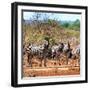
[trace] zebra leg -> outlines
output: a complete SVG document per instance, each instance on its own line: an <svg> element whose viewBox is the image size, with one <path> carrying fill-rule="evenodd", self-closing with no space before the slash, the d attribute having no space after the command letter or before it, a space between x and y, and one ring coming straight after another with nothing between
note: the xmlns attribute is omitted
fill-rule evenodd
<svg viewBox="0 0 90 90"><path fill-rule="evenodd" d="M42 63L43 59L41 59L41 62L40 67L42 67Z"/></svg>
<svg viewBox="0 0 90 90"><path fill-rule="evenodd" d="M28 62L30 67L32 67L32 59L30 55L28 55Z"/></svg>
<svg viewBox="0 0 90 90"><path fill-rule="evenodd" d="M68 65L68 58L66 54L66 65Z"/></svg>
<svg viewBox="0 0 90 90"><path fill-rule="evenodd" d="M46 68L46 57L44 60L44 65Z"/></svg>

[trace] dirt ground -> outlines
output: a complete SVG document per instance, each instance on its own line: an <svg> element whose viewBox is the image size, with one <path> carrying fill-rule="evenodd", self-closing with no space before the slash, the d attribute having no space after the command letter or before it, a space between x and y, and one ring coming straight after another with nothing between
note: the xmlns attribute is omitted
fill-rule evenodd
<svg viewBox="0 0 90 90"><path fill-rule="evenodd" d="M61 60L46 60L46 68L44 65L44 61L43 59L42 66L39 65L41 65L41 61L39 59L35 58L33 58L32 62L32 66L31 68L27 61L27 57L25 56L24 56L23 65L23 77L30 77L45 76L57 76L72 75L79 75L80 73L80 67L78 59L73 60L71 59L68 60L68 65L67 62L65 59L61 58L59 59Z"/></svg>

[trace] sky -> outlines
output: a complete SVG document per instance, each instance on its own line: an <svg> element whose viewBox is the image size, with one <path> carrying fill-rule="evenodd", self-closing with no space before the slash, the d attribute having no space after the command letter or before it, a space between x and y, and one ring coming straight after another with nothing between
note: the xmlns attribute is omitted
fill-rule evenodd
<svg viewBox="0 0 90 90"><path fill-rule="evenodd" d="M81 20L81 15L79 14L75 14L61 13L46 13L42 12L44 13L40 12L39 11L40 15L41 13L40 20L43 20L43 18L48 17L50 19L54 19L60 21L58 20L65 21L74 21L78 19ZM24 13L23 11L23 16L24 20L28 20L32 19L35 14L35 12L25 11Z"/></svg>

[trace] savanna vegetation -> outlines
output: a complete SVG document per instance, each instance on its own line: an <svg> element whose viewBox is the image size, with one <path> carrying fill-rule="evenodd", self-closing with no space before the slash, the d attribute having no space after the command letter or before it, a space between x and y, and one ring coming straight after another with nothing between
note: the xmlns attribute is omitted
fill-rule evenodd
<svg viewBox="0 0 90 90"><path fill-rule="evenodd" d="M49 40L49 41L51 44L52 45L61 41L65 42L70 39L70 41L72 37L73 38L78 39L76 40L78 45L80 42L80 21L78 19L74 21L62 21L54 19L50 19L49 16L45 15L47 14L44 15L42 20L40 20L40 19L42 15L41 13L37 14L39 13L36 13L32 16L34 17L30 20L24 20L23 18L23 30L22 28L23 32L23 43L29 43L42 44L43 42L43 40Z"/></svg>
<svg viewBox="0 0 90 90"><path fill-rule="evenodd" d="M79 59L80 51L79 54L77 56L76 52L74 55L72 51L76 49L75 47L80 44L80 21L81 20L77 19L74 21L63 21L57 18L57 20L54 16L54 14L50 13L52 14L44 13L34 12L31 18L27 20L24 19L24 16L22 21L23 43L23 48L24 52L23 57L23 76L26 77L46 76L66 75L75 75L80 74L80 57ZM68 46L68 51L66 54L62 54L64 53L63 51L64 45L63 47L61 46L65 44L65 42ZM46 41L50 44L47 45L48 47L39 48L40 45L46 45L42 44ZM61 44L60 48L58 48L58 50L53 49L52 47L59 47L59 46L60 42ZM33 53L36 52L37 54L36 58ZM37 49L35 52L36 47L36 45L38 49L39 47L38 51L37 53ZM70 57L68 58L67 59L67 54ZM80 50L80 48L78 49ZM40 57L39 55L40 53ZM53 18L50 18L51 17ZM45 55L47 56L44 56Z"/></svg>

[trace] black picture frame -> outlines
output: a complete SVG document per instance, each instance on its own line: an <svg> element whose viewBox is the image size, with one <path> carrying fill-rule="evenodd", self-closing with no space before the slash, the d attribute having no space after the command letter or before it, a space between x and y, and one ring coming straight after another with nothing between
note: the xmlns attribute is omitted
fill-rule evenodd
<svg viewBox="0 0 90 90"><path fill-rule="evenodd" d="M88 7L86 6L82 6L66 5L50 4L34 3L19 2L15 2L11 4L11 86L16 87L32 86L36 86L49 85L53 85L64 84L68 84L83 83L87 83L88 81L88 35L87 37L88 33L88 27L87 29L88 25L88 20L87 22L88 18ZM58 8L66 8L64 9L68 8L71 9L75 9L79 10L77 9L84 10L85 12L85 23L84 21L85 25L85 39L84 37L85 41L85 79L83 80L67 81L54 82L56 81L51 82L37 83L29 83L25 84L21 83L23 84L18 84L18 22L17 24L18 20L18 6L28 6L43 7Z"/></svg>

